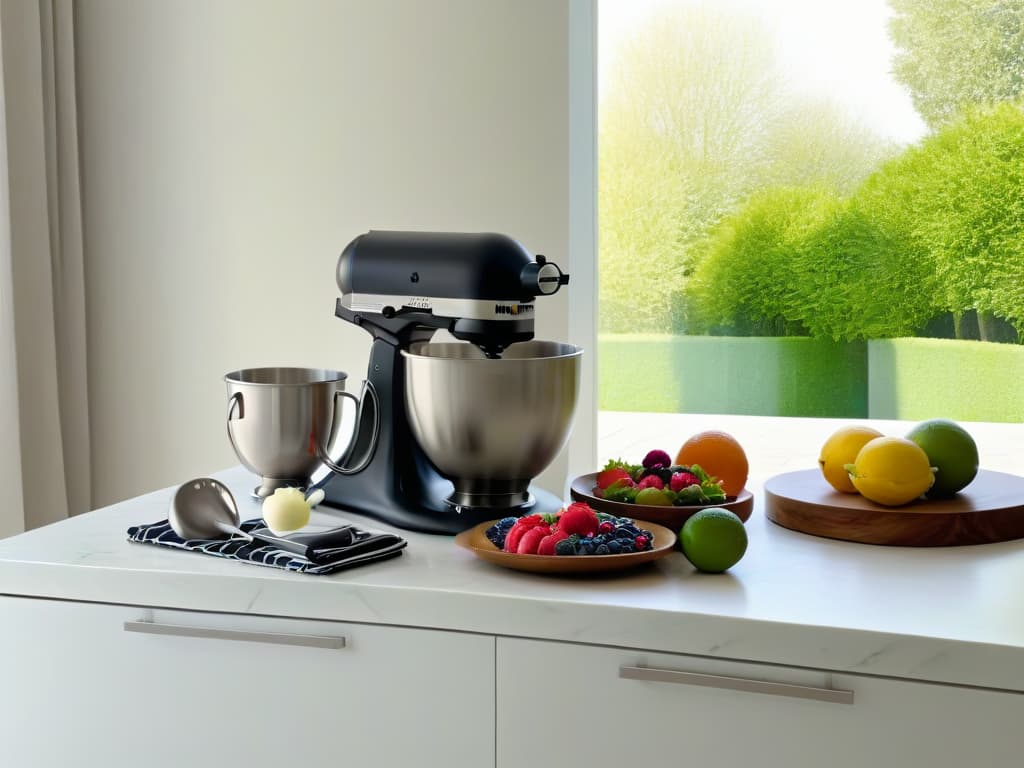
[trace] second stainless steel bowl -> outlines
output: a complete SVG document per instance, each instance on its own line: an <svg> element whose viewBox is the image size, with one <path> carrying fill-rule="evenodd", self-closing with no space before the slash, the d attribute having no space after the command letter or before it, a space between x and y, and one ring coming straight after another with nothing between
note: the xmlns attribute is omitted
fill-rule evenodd
<svg viewBox="0 0 1024 768"><path fill-rule="evenodd" d="M262 497L271 494L278 487L308 485L313 475L322 466L324 454L339 451L330 445L339 433L342 408L338 398L345 397L358 402L356 397L344 391L347 374L334 370L311 368L270 367L243 369L225 375L228 395L227 427L230 440L238 458L249 470L261 476L262 483L255 494Z"/></svg>
<svg viewBox="0 0 1024 768"><path fill-rule="evenodd" d="M406 406L413 434L428 457L455 485L451 503L466 506L516 507L528 503L528 483L548 466L566 442L571 431L578 396L582 350L574 345L548 341L531 341L511 345L499 359L487 359L475 345L464 343L420 343L403 352L405 363Z"/></svg>

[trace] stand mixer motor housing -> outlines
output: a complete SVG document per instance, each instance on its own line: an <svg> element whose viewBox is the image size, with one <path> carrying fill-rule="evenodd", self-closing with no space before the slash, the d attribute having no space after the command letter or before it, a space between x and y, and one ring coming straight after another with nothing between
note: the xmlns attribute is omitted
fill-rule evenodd
<svg viewBox="0 0 1024 768"><path fill-rule="evenodd" d="M533 257L520 243L504 235L487 234L371 231L354 239L340 255L336 278L342 295L336 302L335 315L368 331L373 340L357 425L359 429L348 454L369 456L358 473L334 473L324 485L327 503L381 519L404 528L436 533L454 533L486 520L535 511L554 511L561 503L557 497L538 489L525 490L530 477L521 478L516 488L475 478L470 485L445 478L417 440L407 407L407 358L423 346L439 328L482 350L472 354L462 345L439 345L456 348L459 358L481 357L479 364L501 366L514 361L499 359L508 346L533 339L535 297L554 294L570 277L540 255ZM555 410L566 420L555 453L567 439L578 386L579 349L549 342L533 342L559 349L562 364L555 372L565 400L571 400L567 416L564 402Z"/></svg>

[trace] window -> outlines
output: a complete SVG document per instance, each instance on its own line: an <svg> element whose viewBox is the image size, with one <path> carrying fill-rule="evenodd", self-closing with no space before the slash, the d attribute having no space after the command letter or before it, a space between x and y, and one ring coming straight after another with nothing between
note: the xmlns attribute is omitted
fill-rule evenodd
<svg viewBox="0 0 1024 768"><path fill-rule="evenodd" d="M915 419L943 416L965 421L1024 422L1024 0L733 0L729 2L598 0L599 410L610 411Z"/></svg>

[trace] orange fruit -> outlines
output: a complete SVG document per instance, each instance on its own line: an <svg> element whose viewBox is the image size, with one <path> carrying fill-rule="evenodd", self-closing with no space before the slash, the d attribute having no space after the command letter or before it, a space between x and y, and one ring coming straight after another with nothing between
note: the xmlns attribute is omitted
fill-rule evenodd
<svg viewBox="0 0 1024 768"><path fill-rule="evenodd" d="M675 464L685 466L698 465L707 473L717 479L727 496L736 496L745 486L749 471L748 459L740 443L732 436L724 432L711 430L699 433L688 439L679 450L675 459Z"/></svg>

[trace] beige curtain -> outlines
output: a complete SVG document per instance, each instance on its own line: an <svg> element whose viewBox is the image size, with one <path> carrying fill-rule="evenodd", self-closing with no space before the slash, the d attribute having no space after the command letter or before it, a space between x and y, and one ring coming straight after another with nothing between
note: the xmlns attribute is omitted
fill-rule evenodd
<svg viewBox="0 0 1024 768"><path fill-rule="evenodd" d="M0 161L5 172L0 175L0 450L0 537L61 519L90 509L90 460L86 357L86 319L78 161L72 0L0 0L0 51L3 97L0 112Z"/></svg>

